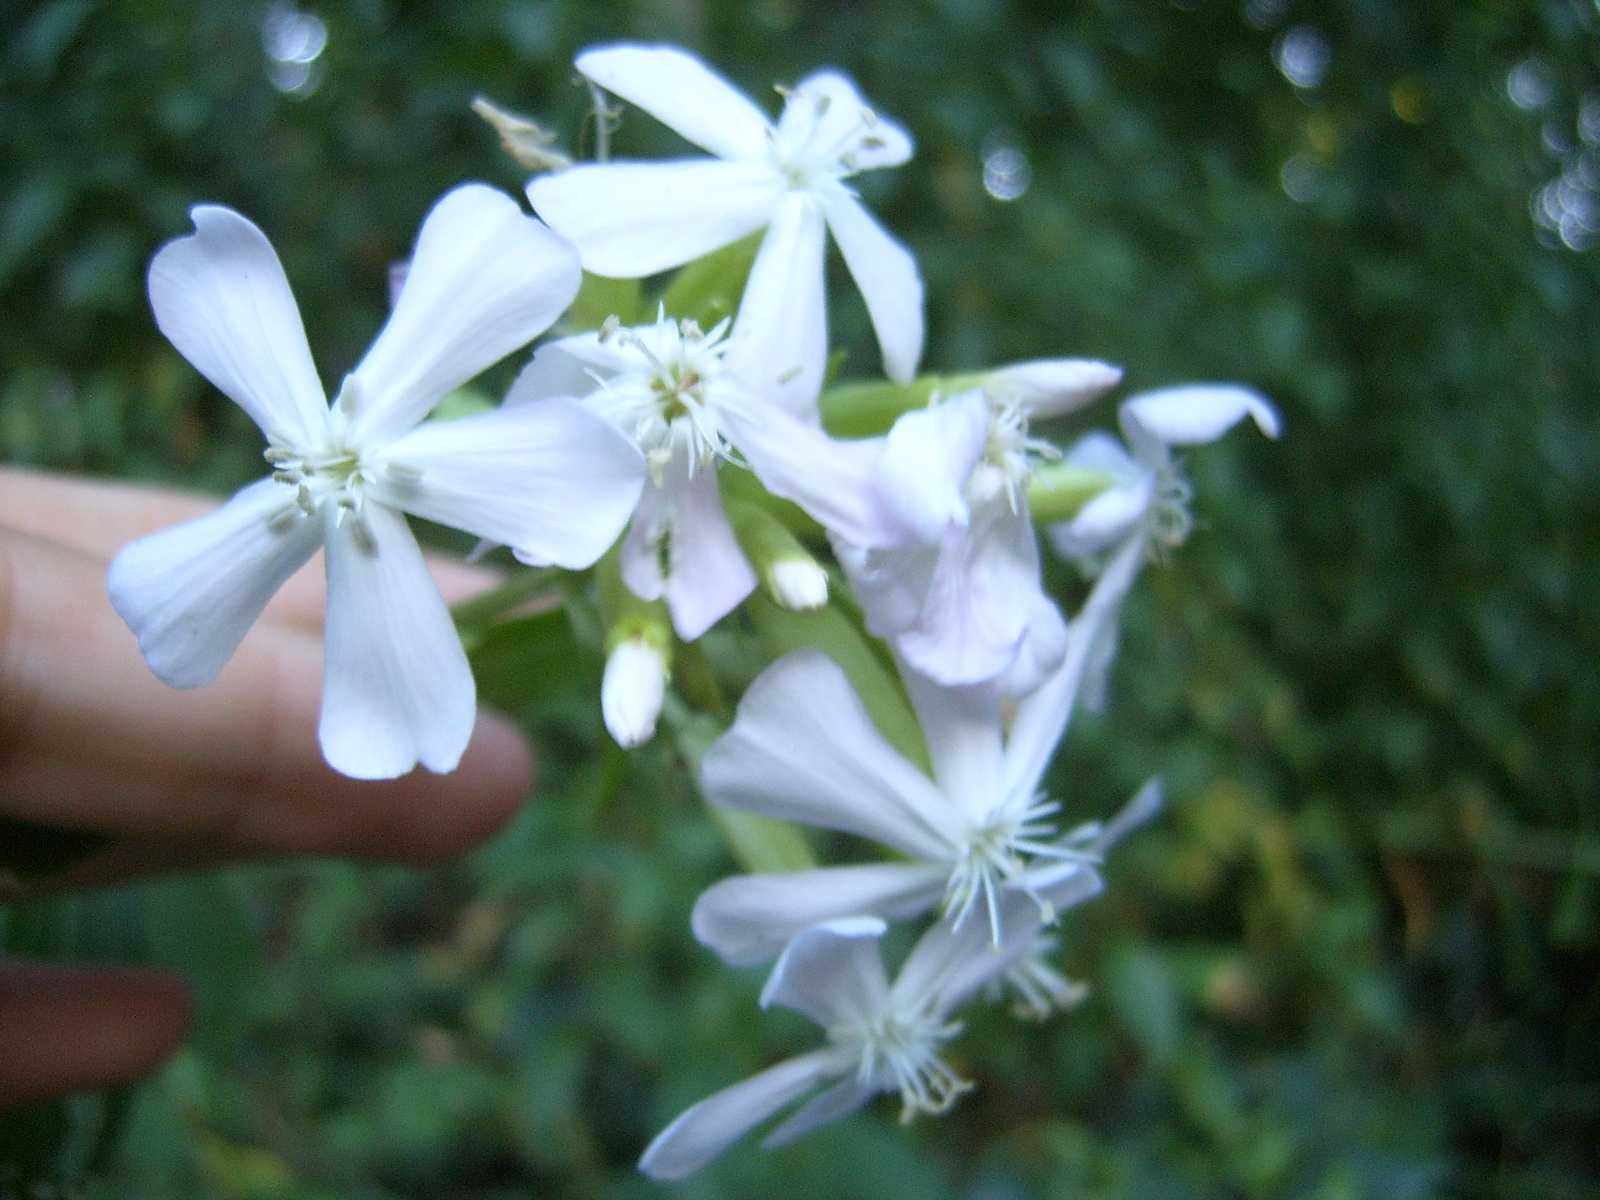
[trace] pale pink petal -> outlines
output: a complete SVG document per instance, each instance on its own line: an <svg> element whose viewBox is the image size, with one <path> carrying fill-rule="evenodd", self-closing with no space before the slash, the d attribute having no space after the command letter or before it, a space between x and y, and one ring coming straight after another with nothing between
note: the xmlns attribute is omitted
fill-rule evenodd
<svg viewBox="0 0 1600 1200"><path fill-rule="evenodd" d="M820 1092L781 1123L761 1143L763 1149L779 1148L818 1128L849 1115L864 1105L881 1090L874 1082L864 1082L852 1075Z"/></svg>
<svg viewBox="0 0 1600 1200"><path fill-rule="evenodd" d="M1120 382L1123 373L1120 368L1098 360L1076 359L1040 359L1015 363L990 372L986 384L990 390L1019 401L1033 418L1043 419L1064 415L1083 407Z"/></svg>

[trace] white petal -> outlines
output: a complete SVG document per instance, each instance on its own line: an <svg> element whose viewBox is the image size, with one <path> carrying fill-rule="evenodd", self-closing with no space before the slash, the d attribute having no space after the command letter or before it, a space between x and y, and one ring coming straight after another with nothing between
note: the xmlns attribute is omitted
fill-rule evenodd
<svg viewBox="0 0 1600 1200"><path fill-rule="evenodd" d="M695 158L649 162L615 162L578 166L556 173L539 175L526 187L529 200L541 218L577 246L585 269L597 275L621 278L643 277L687 263L767 226L778 208L785 186L782 177L764 163Z"/></svg>
<svg viewBox="0 0 1600 1200"><path fill-rule="evenodd" d="M1104 474L1120 484L1133 483L1148 471L1132 458L1119 439L1103 431L1096 430L1088 433L1078 439L1064 452L1062 462L1068 466Z"/></svg>
<svg viewBox="0 0 1600 1200"><path fill-rule="evenodd" d="M111 563L107 586L112 605L138 638L140 649L153 673L173 687L195 687L212 681L274 593L315 551L323 536L320 520L305 517L295 504L293 490L268 478L246 487L216 512L137 540L123 549Z"/></svg>
<svg viewBox="0 0 1600 1200"><path fill-rule="evenodd" d="M1076 359L1041 359L1015 363L991 372L986 379L986 388L1003 396L1015 396L1034 418L1050 418L1076 411L1119 383L1123 373L1120 368L1098 360Z"/></svg>
<svg viewBox="0 0 1600 1200"><path fill-rule="evenodd" d="M580 334L573 337L547 341L538 347L529 363L518 373L504 399L504 406L513 407L553 398L582 398L596 390L595 368L582 352L595 341L592 334Z"/></svg>
<svg viewBox="0 0 1600 1200"><path fill-rule="evenodd" d="M893 548L869 550L835 537L832 542L836 557L848 576L851 588L863 608L868 631L878 638L891 638L911 628L921 615L940 557L940 543L929 546L918 543Z"/></svg>
<svg viewBox="0 0 1600 1200"><path fill-rule="evenodd" d="M665 490L651 483L645 486L620 552L620 572L625 585L637 596L646 600L660 600L665 588L662 557L658 550L661 539L669 535L669 507Z"/></svg>
<svg viewBox="0 0 1600 1200"><path fill-rule="evenodd" d="M640 1160L639 1169L654 1179L674 1180L686 1177L710 1162L741 1136L839 1071L839 1056L827 1048L784 1061L704 1099L681 1114L650 1143Z"/></svg>
<svg viewBox="0 0 1600 1200"><path fill-rule="evenodd" d="M721 426L763 485L772 494L793 501L831 532L855 543L876 543L895 537L900 527L881 503L875 472L882 449L881 439L834 440L821 429L771 404L751 404L738 409L728 408L718 413Z"/></svg>
<svg viewBox="0 0 1600 1200"><path fill-rule="evenodd" d="M997 895L997 918L1000 935L996 943L989 921L967 920L954 924L948 917L938 921L927 930L911 950L891 986L891 1005L897 1009L925 1007L935 1012L950 1012L982 984L998 977L1030 950L1044 922L1039 904L1034 898L1015 888L1003 888Z"/></svg>
<svg viewBox="0 0 1600 1200"><path fill-rule="evenodd" d="M760 159L766 154L771 126L765 115L743 94L696 57L673 46L622 43L597 47L582 52L574 62L579 72L612 93L644 110L696 145L722 157Z"/></svg>
<svg viewBox="0 0 1600 1200"><path fill-rule="evenodd" d="M1085 504L1070 521L1051 526L1048 533L1055 552L1070 560L1088 558L1129 536L1151 507L1155 493L1155 473L1146 472L1129 484L1114 486L1098 494Z"/></svg>
<svg viewBox="0 0 1600 1200"><path fill-rule="evenodd" d="M158 327L186 359L218 388L240 405L273 443L303 448L320 444L328 418L326 398L313 363L296 303L276 254L263 233L241 214L219 206L197 206L190 211L197 232L168 243L153 257L147 286Z"/></svg>
<svg viewBox="0 0 1600 1200"><path fill-rule="evenodd" d="M508 195L481 184L466 184L441 197L424 220L399 299L387 323L342 391L339 406L351 421L351 437L370 447L411 429L446 394L542 333L570 305L582 279L577 257L569 245L531 217Z"/></svg>
<svg viewBox="0 0 1600 1200"><path fill-rule="evenodd" d="M826 1029L842 1023L865 1024L881 1012L889 989L878 944L888 928L885 922L872 916L845 916L802 931L789 942L775 964L760 997L761 1007L782 1006L798 1011Z"/></svg>
<svg viewBox="0 0 1600 1200"><path fill-rule="evenodd" d="M332 505L326 505L327 614L323 705L319 733L324 755L332 767L354 778L392 778L410 771L419 761L434 772L453 771L469 741L475 721L475 687L468 663L450 616L403 516L381 504L369 502L359 517L349 516L337 525Z"/></svg>
<svg viewBox="0 0 1600 1200"><path fill-rule="evenodd" d="M899 636L895 646L912 666L947 687L990 681L1007 669L1016 658L1033 616L1040 586L1037 550L1026 508L1013 514L1003 494L990 500L975 516L971 529L954 529L947 537L918 622Z"/></svg>
<svg viewBox="0 0 1600 1200"><path fill-rule="evenodd" d="M1064 658L1068 642L1067 626L1056 604L1041 590L1033 592L1029 599L1029 611L1022 640L1012 661L994 681L994 688L1000 696L1009 699L1021 699L1036 690L1059 666Z"/></svg>
<svg viewBox="0 0 1600 1200"><path fill-rule="evenodd" d="M867 914L897 920L929 909L943 893L948 872L942 867L905 863L871 863L786 873L743 875L724 879L703 892L692 911L691 925L696 937L732 965L746 965L771 960L793 936L817 923L853 914Z"/></svg>
<svg viewBox="0 0 1600 1200"><path fill-rule="evenodd" d="M1126 400L1119 411L1122 424L1131 442L1140 431L1167 445L1191 445L1213 442L1248 414L1264 435L1275 439L1280 431L1280 420L1274 407L1258 393L1237 385L1196 384L1176 387L1141 394Z"/></svg>
<svg viewBox="0 0 1600 1200"><path fill-rule="evenodd" d="M827 346L824 263L826 221L812 196L795 192L782 201L757 252L734 325L726 359L729 366L762 400L777 404L801 419L816 420L816 402L826 370Z"/></svg>
<svg viewBox="0 0 1600 1200"><path fill-rule="evenodd" d="M914 148L910 135L900 125L877 114L870 108L852 80L836 71L822 70L805 77L791 91L779 120L779 138L787 148L820 152L837 146L840 153L847 151L857 170L867 170L900 165L910 159Z"/></svg>
<svg viewBox="0 0 1600 1200"><path fill-rule="evenodd" d="M827 223L851 273L866 302L882 355L885 373L897 383L908 384L915 375L924 344L924 289L914 256L885 231L857 199L841 187L823 193Z"/></svg>
<svg viewBox="0 0 1600 1200"><path fill-rule="evenodd" d="M1031 795L1038 787L1050 760L1070 721L1097 640L1116 619L1121 604L1144 561L1145 547L1143 538L1130 538L1108 563L1077 615L1069 622L1066 654L1055 674L1018 705L1006 746L1006 791L1012 795Z"/></svg>
<svg viewBox="0 0 1600 1200"><path fill-rule="evenodd" d="M1164 790L1160 777L1152 777L1139 790L1104 826L1089 848L1094 852L1104 854L1126 836L1154 819L1159 813L1164 803Z"/></svg>
<svg viewBox="0 0 1600 1200"><path fill-rule="evenodd" d="M1002 800L1003 731L999 700L992 689L977 687L943 687L901 663L901 674L924 736L940 790L978 825Z"/></svg>
<svg viewBox="0 0 1600 1200"><path fill-rule="evenodd" d="M921 861L944 862L952 852L956 815L931 781L890 747L872 723L862 703L838 666L823 653L814 650L792 653L766 669L745 692L732 728L705 753L701 774L702 793L709 802L859 835L877 841Z"/></svg>
<svg viewBox="0 0 1600 1200"><path fill-rule="evenodd" d="M383 503L516 549L520 556L576 570L591 565L616 539L637 504L645 477L644 460L633 443L602 418L572 400L555 399L503 408L454 420L426 422L390 445L374 460L378 476L369 490Z"/></svg>
<svg viewBox="0 0 1600 1200"><path fill-rule="evenodd" d="M669 493L672 507L668 573L664 591L675 629L683 641L693 641L744 600L756 586L756 574L741 550L723 508L714 464L702 464L692 476Z"/></svg>
<svg viewBox="0 0 1600 1200"><path fill-rule="evenodd" d="M940 544L952 524L965 525L970 515L962 491L984 452L989 428L988 401L975 390L900 416L886 437L879 467L879 487L883 502L912 534L926 543Z"/></svg>
<svg viewBox="0 0 1600 1200"><path fill-rule="evenodd" d="M822 1126L847 1116L867 1103L880 1089L873 1083L863 1083L854 1076L850 1076L819 1093L786 1119L760 1143L763 1149L773 1149L786 1145Z"/></svg>

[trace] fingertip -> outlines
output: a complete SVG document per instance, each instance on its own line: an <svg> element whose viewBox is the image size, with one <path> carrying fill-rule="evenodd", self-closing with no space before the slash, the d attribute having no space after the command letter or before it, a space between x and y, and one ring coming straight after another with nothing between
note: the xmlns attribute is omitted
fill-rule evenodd
<svg viewBox="0 0 1600 1200"><path fill-rule="evenodd" d="M146 968L68 966L53 964L0 962L0 1108L47 1100L78 1090L107 1088L131 1083L150 1073L183 1042L193 1022L193 1001L186 984L172 975Z"/></svg>

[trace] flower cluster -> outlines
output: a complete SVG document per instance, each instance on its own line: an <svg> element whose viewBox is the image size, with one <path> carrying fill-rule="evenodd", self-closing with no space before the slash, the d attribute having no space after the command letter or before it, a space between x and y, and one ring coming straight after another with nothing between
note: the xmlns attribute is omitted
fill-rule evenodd
<svg viewBox="0 0 1600 1200"><path fill-rule="evenodd" d="M211 515L131 544L112 563L108 589L154 672L173 686L202 686L218 673L280 583L323 547L328 581L321 748L335 769L367 779L455 768L475 724L475 691L466 655L402 512L460 528L534 566L592 571L606 659L600 707L608 730L625 747L650 739L667 705L674 662L760 589L782 610L829 610L864 650L853 667L812 643L766 666L698 765L708 804L855 836L868 851L863 861L739 873L705 890L691 914L694 935L730 964L775 963L760 1003L796 1008L823 1027L827 1044L717 1093L681 1114L646 1149L641 1168L664 1179L692 1173L750 1129L810 1095L766 1140L777 1145L848 1113L879 1092L898 1092L904 1117L946 1111L969 1086L942 1055L974 997L1013 994L1019 1014L1043 1018L1084 994L1051 967L1049 926L1100 889L1104 853L1161 805L1153 780L1111 822L1063 826L1062 800L1043 790L1047 769L1079 703L1098 705L1115 651L1119 611L1145 562L1168 555L1191 531L1190 491L1171 449L1212 441L1247 416L1272 437L1279 420L1267 401L1239 385L1189 385L1133 396L1119 410L1126 445L1098 431L1061 450L1033 426L1078 410L1120 383L1121 370L1093 359L1043 359L947 378L916 375L924 344L923 287L913 256L877 223L848 181L912 157L912 137L872 109L847 77L823 70L786 89L775 121L696 58L673 47L621 44L584 51L576 68L593 85L650 113L710 155L659 162L573 162L534 124L480 101L510 147L537 141L530 217L514 199L477 183L448 192L426 216L387 325L329 403L276 254L257 227L227 208L196 207L193 232L155 255L148 283L158 325L183 355L261 427L270 474ZM867 307L887 378L830 387L823 259L831 235ZM567 312L562 335L541 343L498 408L452 419L430 414L447 395L549 330ZM1068 615L1043 585L1036 519L1052 547L1093 581ZM583 324L579 289L655 276L684 268L652 301L611 284L625 311ZM890 922L921 919L927 927L890 982L878 946ZM689 279L725 283L735 300L720 314L695 298Z"/></svg>

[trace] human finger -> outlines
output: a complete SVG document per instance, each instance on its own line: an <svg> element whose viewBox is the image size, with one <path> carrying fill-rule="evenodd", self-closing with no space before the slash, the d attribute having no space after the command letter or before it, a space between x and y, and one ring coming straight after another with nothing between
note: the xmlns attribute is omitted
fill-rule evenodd
<svg viewBox="0 0 1600 1200"><path fill-rule="evenodd" d="M192 1023L193 1006L184 983L162 972L140 968L72 966L0 960L0 1109L51 1099L81 1089L100 1089L130 1083L148 1073L180 1044Z"/></svg>
<svg viewBox="0 0 1600 1200"><path fill-rule="evenodd" d="M107 563L123 546L146 535L209 513L218 506L218 500L190 492L132 483L92 480L0 465L0 524L78 550ZM265 610L263 619L318 628L322 625L326 583L321 562L314 559L288 580ZM465 599L499 583L503 573L491 567L466 563L442 554L427 554L430 571L448 604Z"/></svg>
<svg viewBox="0 0 1600 1200"><path fill-rule="evenodd" d="M167 688L146 669L133 638L105 597L102 563L38 538L0 531L0 810L17 818L137 839L183 839L208 845L218 857L253 857L275 853L328 853L418 861L457 852L501 826L527 792L533 766L530 752L514 725L484 712L458 771L441 776L418 772L394 781L360 782L336 774L322 762L316 734L322 675L320 639L302 629L259 622L212 685L191 691Z"/></svg>

